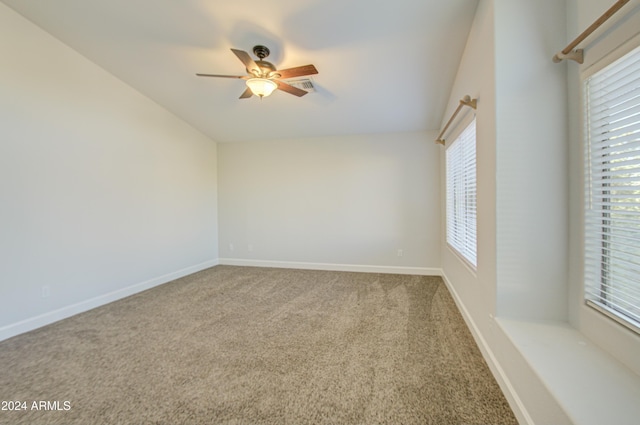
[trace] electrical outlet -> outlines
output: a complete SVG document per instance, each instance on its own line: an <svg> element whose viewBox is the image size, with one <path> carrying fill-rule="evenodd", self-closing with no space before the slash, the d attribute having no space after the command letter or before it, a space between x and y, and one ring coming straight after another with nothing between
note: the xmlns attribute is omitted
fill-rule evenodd
<svg viewBox="0 0 640 425"><path fill-rule="evenodd" d="M50 286L46 285L44 286L42 286L41 292L42 298L48 298L50 295Z"/></svg>
<svg viewBox="0 0 640 425"><path fill-rule="evenodd" d="M397 255L398 257L402 257L403 255L403 249L398 249L397 251Z"/></svg>
<svg viewBox="0 0 640 425"><path fill-rule="evenodd" d="M231 242L229 245L229 251L234 251L234 246Z"/></svg>
<svg viewBox="0 0 640 425"><path fill-rule="evenodd" d="M254 248L252 244L248 244L248 251L251 252L255 249Z"/></svg>

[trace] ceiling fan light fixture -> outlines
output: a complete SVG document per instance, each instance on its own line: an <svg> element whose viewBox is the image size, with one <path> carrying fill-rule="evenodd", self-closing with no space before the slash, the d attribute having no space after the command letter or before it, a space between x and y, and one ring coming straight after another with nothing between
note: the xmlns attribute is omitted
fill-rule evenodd
<svg viewBox="0 0 640 425"><path fill-rule="evenodd" d="M251 78L246 80L246 84L253 93L261 98L268 96L278 87L274 81L264 78Z"/></svg>

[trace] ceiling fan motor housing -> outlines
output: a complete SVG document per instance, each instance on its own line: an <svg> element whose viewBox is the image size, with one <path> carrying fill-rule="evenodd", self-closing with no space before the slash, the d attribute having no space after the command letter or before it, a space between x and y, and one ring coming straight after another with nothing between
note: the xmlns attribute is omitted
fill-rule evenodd
<svg viewBox="0 0 640 425"><path fill-rule="evenodd" d="M264 60L264 58L268 57L271 51L265 46L260 45L256 45L253 49L254 54L260 59L254 62L258 65L260 73L262 77L269 77L272 73L276 71L276 67L270 62Z"/></svg>
<svg viewBox="0 0 640 425"><path fill-rule="evenodd" d="M262 75L266 76L275 71L276 71L276 69L274 65L269 62L261 60L257 61L256 62L256 66L257 64L260 69Z"/></svg>

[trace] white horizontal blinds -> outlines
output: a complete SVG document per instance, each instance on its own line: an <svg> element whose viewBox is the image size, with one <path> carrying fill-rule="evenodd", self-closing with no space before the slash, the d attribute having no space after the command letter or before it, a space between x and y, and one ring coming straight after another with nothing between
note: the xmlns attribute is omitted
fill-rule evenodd
<svg viewBox="0 0 640 425"><path fill-rule="evenodd" d="M587 140L586 170L588 174L586 180L585 246L585 297L588 303L636 331L640 331L640 47L592 76L585 81Z"/></svg>
<svg viewBox="0 0 640 425"><path fill-rule="evenodd" d="M473 267L477 266L477 229L476 206L476 127L474 119L471 123L446 150L446 220L447 242L467 260Z"/></svg>

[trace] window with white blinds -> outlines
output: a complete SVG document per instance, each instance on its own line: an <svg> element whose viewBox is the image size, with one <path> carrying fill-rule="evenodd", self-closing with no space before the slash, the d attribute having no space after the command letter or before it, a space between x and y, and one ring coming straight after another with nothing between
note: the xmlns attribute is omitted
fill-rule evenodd
<svg viewBox="0 0 640 425"><path fill-rule="evenodd" d="M477 230L476 207L476 128L475 119L462 132L446 150L446 224L447 242L454 249L475 268L477 264Z"/></svg>
<svg viewBox="0 0 640 425"><path fill-rule="evenodd" d="M640 333L640 47L584 80L586 141L585 247L585 296L587 304L592 306L635 331Z"/></svg>

